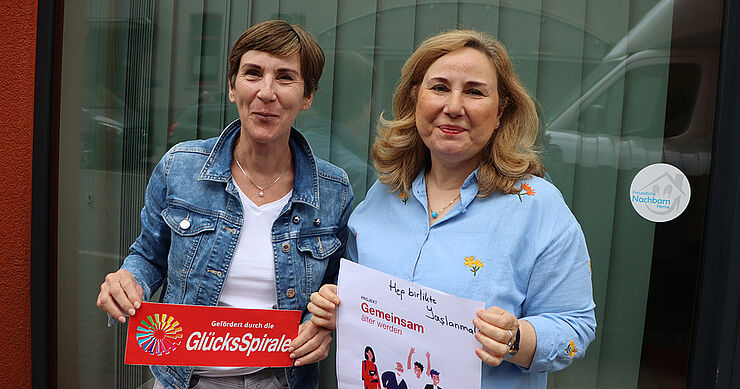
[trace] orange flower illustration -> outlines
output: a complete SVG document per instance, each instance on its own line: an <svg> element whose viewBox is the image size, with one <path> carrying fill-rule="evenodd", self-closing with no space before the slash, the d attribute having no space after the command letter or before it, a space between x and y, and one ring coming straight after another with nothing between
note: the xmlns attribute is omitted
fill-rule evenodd
<svg viewBox="0 0 740 389"><path fill-rule="evenodd" d="M406 202L407 204L408 198L407 194L403 191L401 191L398 196L398 198L400 198L403 202L405 206Z"/></svg>
<svg viewBox="0 0 740 389"><path fill-rule="evenodd" d="M464 265L469 267L474 276L476 276L478 270L480 270L485 265L479 260L475 259L474 255L469 257L465 257L465 260Z"/></svg>
<svg viewBox="0 0 740 389"><path fill-rule="evenodd" d="M571 359L576 356L576 351L577 353L578 349L575 344L573 340L569 340L569 344L567 348L564 350L569 353L568 354L569 358Z"/></svg>
<svg viewBox="0 0 740 389"><path fill-rule="evenodd" d="M524 195L535 196L535 192L533 188L532 188L526 183L522 183L520 187L519 193L515 193L518 195L520 202L522 202L522 195Z"/></svg>

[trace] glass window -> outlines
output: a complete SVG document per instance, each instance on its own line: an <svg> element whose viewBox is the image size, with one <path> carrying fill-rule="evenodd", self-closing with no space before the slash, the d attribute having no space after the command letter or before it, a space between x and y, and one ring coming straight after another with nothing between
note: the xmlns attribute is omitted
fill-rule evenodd
<svg viewBox="0 0 740 389"><path fill-rule="evenodd" d="M375 179L369 152L379 115L390 115L392 94L403 63L415 47L428 36L458 26L486 31L500 39L507 47L523 82L537 102L542 124L538 141L549 174L584 228L591 256L598 325L597 336L585 359L550 377L550 387L612 388L659 387L667 374L685 378L688 343L672 344L684 367L662 371L640 361L664 343L643 342L647 317L655 317L656 285L665 286L665 279L651 279L651 270L664 254L666 228L639 218L628 202L626 193L632 178L644 165L664 161L683 169L701 194L709 173L713 92L716 82L716 34L686 30L674 25L675 17L690 1L620 0L610 2L529 0L453 1L442 0L362 1L291 1L122 0L116 1L65 1L59 152L58 343L58 384L60 388L138 387L150 379L146 368L123 365L123 329L105 327L106 319L94 305L104 275L118 268L139 231L139 214L149 173L168 148L187 139L215 137L238 115L227 97L227 56L232 44L248 25L277 17L307 27L326 52L326 64L312 108L298 117L294 126L306 135L316 155L343 167L349 174L358 202ZM687 220L703 220L703 202L690 204ZM719 18L707 16L699 23L711 32L719 28ZM322 387L332 387L333 365L324 365ZM692 229L696 247L700 246L701 221ZM686 333L666 326L657 335ZM719 13L720 0L705 6ZM697 268L695 257L686 268Z"/></svg>

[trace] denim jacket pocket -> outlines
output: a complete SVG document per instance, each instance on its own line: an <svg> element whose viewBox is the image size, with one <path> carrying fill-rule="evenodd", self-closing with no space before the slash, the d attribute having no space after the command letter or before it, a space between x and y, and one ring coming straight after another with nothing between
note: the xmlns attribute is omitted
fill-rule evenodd
<svg viewBox="0 0 740 389"><path fill-rule="evenodd" d="M305 304L308 304L310 293L319 289L325 277L327 269L330 263L330 258L337 254L342 245L340 241L336 236L334 231L328 231L323 234L310 234L298 237L296 243L296 247L303 258L303 263L305 267L305 279L306 285L305 292Z"/></svg>
<svg viewBox="0 0 740 389"><path fill-rule="evenodd" d="M170 205L161 212L164 221L173 231L182 236L193 236L206 231L211 231L215 230L217 222L217 217L207 215L178 206Z"/></svg>
<svg viewBox="0 0 740 389"><path fill-rule="evenodd" d="M300 237L296 240L297 247L300 252L308 254L315 259L322 260L327 258L336 252L341 245L340 241L333 232L320 235L316 235Z"/></svg>
<svg viewBox="0 0 740 389"><path fill-rule="evenodd" d="M197 278L188 276L194 268L207 261L203 254L210 251L215 241L212 237L218 222L218 217L214 215L209 215L193 209L194 208L185 204L168 202L168 206L161 213L163 219L172 231L172 237L168 262L167 288L164 297L164 301L178 303L184 303L189 284L201 282ZM179 287L173 288L168 285L178 285ZM196 261L196 258L203 258Z"/></svg>

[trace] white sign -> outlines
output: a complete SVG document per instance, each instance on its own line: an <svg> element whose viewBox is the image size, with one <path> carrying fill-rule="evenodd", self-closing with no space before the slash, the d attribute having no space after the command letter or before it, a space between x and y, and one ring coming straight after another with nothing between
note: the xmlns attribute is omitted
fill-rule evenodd
<svg viewBox="0 0 740 389"><path fill-rule="evenodd" d="M380 272L342 258L338 283L338 292L341 302L337 309L337 375L339 388L346 389L398 389L455 388L480 389L481 361L474 352L481 345L474 337L476 330L472 323L478 309L484 309L484 303L461 298Z"/></svg>
<svg viewBox="0 0 740 389"><path fill-rule="evenodd" d="M637 213L647 220L655 222L663 222L672 220L682 214L687 207L690 199L691 193L690 185L685 175L677 168L669 164L657 163L645 167L634 177L630 190L630 200Z"/></svg>

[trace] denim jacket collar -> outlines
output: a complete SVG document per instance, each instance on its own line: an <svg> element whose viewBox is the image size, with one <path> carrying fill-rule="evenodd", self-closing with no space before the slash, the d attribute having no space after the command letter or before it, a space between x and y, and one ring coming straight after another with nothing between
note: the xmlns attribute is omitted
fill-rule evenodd
<svg viewBox="0 0 740 389"><path fill-rule="evenodd" d="M293 195L290 202L301 202L318 209L320 203L318 185L318 170L313 153L307 141L295 128L291 128L290 139L290 147L294 159L295 171L294 176ZM232 180L231 166L232 160L232 152L241 130L241 124L239 118L227 126L218 139L203 167L198 178L200 180L207 180L228 183Z"/></svg>

